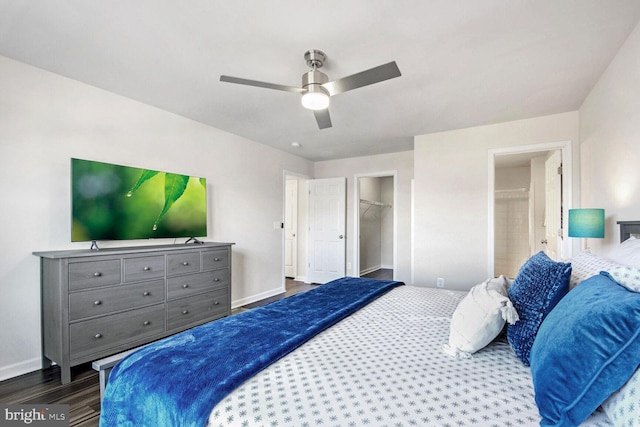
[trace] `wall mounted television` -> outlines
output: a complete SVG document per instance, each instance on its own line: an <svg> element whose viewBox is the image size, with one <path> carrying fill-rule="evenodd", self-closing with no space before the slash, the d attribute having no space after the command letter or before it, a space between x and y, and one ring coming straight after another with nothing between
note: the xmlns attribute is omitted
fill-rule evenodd
<svg viewBox="0 0 640 427"><path fill-rule="evenodd" d="M72 228L72 242L84 241L127 240L161 238L193 238L207 236L207 216L206 179L198 177L87 160L71 158ZM93 249L98 249L94 242Z"/></svg>

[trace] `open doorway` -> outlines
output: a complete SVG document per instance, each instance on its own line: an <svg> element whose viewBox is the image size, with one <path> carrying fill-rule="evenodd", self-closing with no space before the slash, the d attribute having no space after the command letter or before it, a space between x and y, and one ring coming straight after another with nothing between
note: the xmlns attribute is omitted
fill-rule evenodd
<svg viewBox="0 0 640 427"><path fill-rule="evenodd" d="M364 276L385 279L393 279L395 275L396 237L396 217L395 213L396 199L396 177L394 172L355 176L356 193L355 225L357 238L355 244L353 274L357 276Z"/></svg>
<svg viewBox="0 0 640 427"><path fill-rule="evenodd" d="M490 184L489 191L489 269L492 276L503 275L514 278L517 274L519 269L530 256L542 250L552 259L558 260L569 255L570 247L565 231L565 220L571 197L571 149L570 142L562 143L512 148L504 150L492 150L489 157Z"/></svg>
<svg viewBox="0 0 640 427"><path fill-rule="evenodd" d="M283 287L287 278L302 282L306 282L307 246L307 221L308 187L307 182L309 178L306 176L299 175L285 171L284 176L283 241Z"/></svg>

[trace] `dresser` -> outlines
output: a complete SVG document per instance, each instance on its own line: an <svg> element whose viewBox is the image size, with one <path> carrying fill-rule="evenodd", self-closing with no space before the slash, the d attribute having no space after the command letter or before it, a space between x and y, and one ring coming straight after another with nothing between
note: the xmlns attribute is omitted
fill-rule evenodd
<svg viewBox="0 0 640 427"><path fill-rule="evenodd" d="M136 347L189 328L229 315L231 306L231 243L206 242L202 244L181 244L104 249L97 251L81 250L34 252L41 260L42 330L42 347L44 364L57 363L61 368L61 380L64 385L71 380L70 367Z"/></svg>

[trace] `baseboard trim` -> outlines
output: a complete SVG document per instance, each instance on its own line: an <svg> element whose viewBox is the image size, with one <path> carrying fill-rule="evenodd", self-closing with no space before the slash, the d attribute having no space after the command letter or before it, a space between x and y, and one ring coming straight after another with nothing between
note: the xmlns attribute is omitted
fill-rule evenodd
<svg viewBox="0 0 640 427"><path fill-rule="evenodd" d="M22 362L3 367L0 367L0 381L16 377L24 374L42 369L42 360L39 356Z"/></svg>
<svg viewBox="0 0 640 427"><path fill-rule="evenodd" d="M371 267L360 271L360 276L364 276L365 275L373 272L378 270L382 268L379 264L378 266Z"/></svg>
<svg viewBox="0 0 640 427"><path fill-rule="evenodd" d="M263 292L259 294L233 301L231 305L232 309L239 307L259 301L268 298L284 293L287 290L283 287L278 288Z"/></svg>

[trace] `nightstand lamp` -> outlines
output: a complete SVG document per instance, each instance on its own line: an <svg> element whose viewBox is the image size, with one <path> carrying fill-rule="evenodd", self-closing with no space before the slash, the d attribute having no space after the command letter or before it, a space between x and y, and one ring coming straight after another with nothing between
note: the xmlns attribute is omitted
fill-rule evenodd
<svg viewBox="0 0 640 427"><path fill-rule="evenodd" d="M605 230L605 222L604 209L570 209L569 212L568 236L571 237L584 238L584 249L588 250L589 248L587 242L587 238L604 238Z"/></svg>

